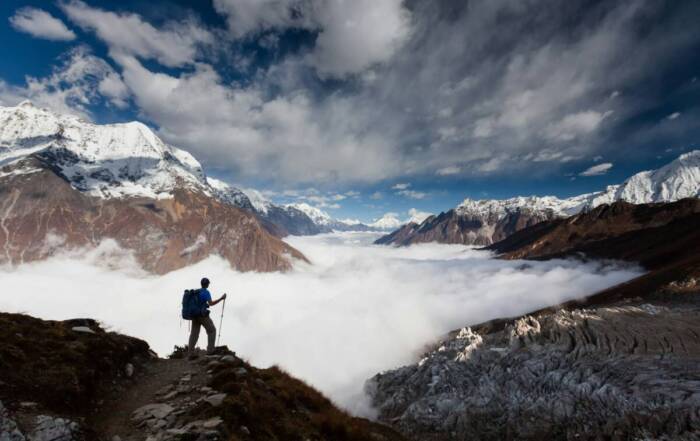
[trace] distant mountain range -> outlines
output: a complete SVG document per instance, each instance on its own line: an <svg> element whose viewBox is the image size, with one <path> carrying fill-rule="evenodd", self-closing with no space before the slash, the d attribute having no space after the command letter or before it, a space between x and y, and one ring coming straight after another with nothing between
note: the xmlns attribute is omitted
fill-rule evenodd
<svg viewBox="0 0 700 441"><path fill-rule="evenodd" d="M113 239L123 248L133 253L138 262L147 270L162 273L188 265L215 253L224 257L238 270L273 271L291 268L292 259L305 259L301 253L270 232L272 228L254 214L247 196L233 189L225 189L207 179L200 164L187 152L165 144L145 125L135 122L123 124L96 125L72 116L61 115L36 107L29 101L16 106L0 108L0 263L16 263L46 258L61 250L94 246L106 239Z"/></svg>
<svg viewBox="0 0 700 441"><path fill-rule="evenodd" d="M501 241L517 231L544 221L566 217L617 201L626 201L633 204L676 201L688 197L698 197L700 193L700 149L682 155L672 162L657 170L640 172L626 180L623 184L609 186L603 191L562 199L552 196L536 197L519 197L502 200L477 200L467 199L453 209L427 218L421 223L410 222L389 234L378 239L375 243L384 244L405 245L424 242L458 243L462 244L487 245Z"/></svg>

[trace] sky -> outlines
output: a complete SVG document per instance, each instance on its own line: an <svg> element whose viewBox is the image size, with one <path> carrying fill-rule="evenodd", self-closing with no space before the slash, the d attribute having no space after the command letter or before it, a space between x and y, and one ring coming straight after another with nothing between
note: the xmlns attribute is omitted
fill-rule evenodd
<svg viewBox="0 0 700 441"><path fill-rule="evenodd" d="M695 1L490 0L486 1L341 0L83 1L2 1L0 9L0 105L14 105L27 98L52 110L76 114L101 124L138 119L152 127L166 142L192 152L210 175L244 188L255 188L276 202L309 202L336 217L370 221L390 211L406 218L410 209L435 213L449 209L465 198L502 198L520 195L553 195L564 197L602 189L642 170L659 167L684 152L698 147L700 78L700 3Z"/></svg>

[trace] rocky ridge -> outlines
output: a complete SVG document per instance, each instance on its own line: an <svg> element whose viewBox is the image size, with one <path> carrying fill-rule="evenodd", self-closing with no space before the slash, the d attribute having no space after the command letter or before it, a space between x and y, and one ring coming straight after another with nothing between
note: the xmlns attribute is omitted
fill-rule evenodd
<svg viewBox="0 0 700 441"><path fill-rule="evenodd" d="M395 231L377 240L376 244L409 245L413 243L432 242L469 244L474 245L489 245L500 241L520 230L544 221L567 217L618 201L624 201L634 204L673 202L684 198L700 196L700 149L682 155L670 163L656 170L639 172L620 185L608 186L605 190L564 199L551 196L542 196L518 197L501 200L478 200L466 199L454 209L429 217L419 224L407 224Z"/></svg>
<svg viewBox="0 0 700 441"><path fill-rule="evenodd" d="M262 369L254 368L225 347L217 348L217 355L201 355L195 360L184 359L182 349L177 349L169 359L157 358L143 341L103 330L97 322L87 319L58 322L45 321L22 315L0 313L0 336L6 342L0 351L0 441L77 441L254 440L305 439L397 441L406 439L388 427L345 414L315 390L276 367Z"/></svg>
<svg viewBox="0 0 700 441"><path fill-rule="evenodd" d="M380 374L369 380L366 387L383 420L408 433L416 434L421 439L479 440L600 439L657 439L694 440L700 432L700 373L697 369L700 358L700 308L697 302L690 305L655 305L636 302L592 309L560 310L458 330L426 354L418 363Z"/></svg>

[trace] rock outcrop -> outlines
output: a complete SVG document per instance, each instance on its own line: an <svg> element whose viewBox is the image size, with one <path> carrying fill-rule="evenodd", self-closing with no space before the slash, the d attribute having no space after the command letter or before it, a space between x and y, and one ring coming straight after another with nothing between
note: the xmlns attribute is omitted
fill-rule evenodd
<svg viewBox="0 0 700 441"><path fill-rule="evenodd" d="M700 304L663 306L646 304L631 304L593 309L559 310L460 330L449 337L415 364L377 375L367 382L366 388L379 412L380 419L419 439L482 440L516 439L521 440L559 439L584 440L611 439L657 439L692 440L700 432Z"/></svg>

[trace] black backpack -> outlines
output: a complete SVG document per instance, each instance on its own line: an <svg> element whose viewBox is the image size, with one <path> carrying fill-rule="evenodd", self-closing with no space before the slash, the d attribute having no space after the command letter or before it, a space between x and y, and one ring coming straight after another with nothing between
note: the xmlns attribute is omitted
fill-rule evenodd
<svg viewBox="0 0 700 441"><path fill-rule="evenodd" d="M202 317L207 315L207 306L206 302L201 302L199 297L200 289L189 289L184 291L182 302L182 318L186 320L192 320L193 318Z"/></svg>

